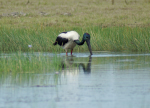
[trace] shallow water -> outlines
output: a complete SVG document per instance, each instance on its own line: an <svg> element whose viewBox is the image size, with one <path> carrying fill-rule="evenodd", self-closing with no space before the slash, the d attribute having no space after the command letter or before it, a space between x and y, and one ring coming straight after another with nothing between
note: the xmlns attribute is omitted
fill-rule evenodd
<svg viewBox="0 0 150 108"><path fill-rule="evenodd" d="M150 54L125 53L107 52L94 52L91 58L88 53L74 53L73 57L70 56L66 57L64 53L59 54L63 59L62 61L62 70L60 71L49 72L41 74L31 73L18 73L15 78L19 83L11 83L12 79L11 75L0 83L0 108L42 108L40 107L47 108L149 108L150 104L149 99L150 101ZM43 56L48 56L52 57L54 55L50 53L44 53ZM23 74L25 76L23 81L18 76ZM10 54L4 56L12 56ZM63 65L67 65L65 69ZM38 56L38 52L36 55Z"/></svg>

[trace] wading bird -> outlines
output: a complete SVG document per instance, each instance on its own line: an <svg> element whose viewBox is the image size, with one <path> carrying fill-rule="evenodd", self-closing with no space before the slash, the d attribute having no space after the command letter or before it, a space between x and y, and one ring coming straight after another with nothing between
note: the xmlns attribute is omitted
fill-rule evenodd
<svg viewBox="0 0 150 108"><path fill-rule="evenodd" d="M88 48L90 52L90 55L92 55L92 52L90 42L90 35L88 33L84 33L83 36L81 43L79 40L79 34L75 31L67 31L69 32L64 32L60 33L56 39L55 43L53 43L53 45L57 45L58 44L64 48L66 52L66 55L68 55L67 52L68 54L68 49L71 49L71 54L72 56L73 48L77 45L75 44L79 45L83 45L85 41L86 41Z"/></svg>

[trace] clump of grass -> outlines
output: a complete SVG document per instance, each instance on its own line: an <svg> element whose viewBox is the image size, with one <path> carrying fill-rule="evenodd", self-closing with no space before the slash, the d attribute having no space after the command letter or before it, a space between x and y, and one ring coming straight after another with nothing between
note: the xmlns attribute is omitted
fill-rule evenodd
<svg viewBox="0 0 150 108"><path fill-rule="evenodd" d="M31 73L29 72L35 72L33 73L38 72L36 73L42 72L53 71L57 70L56 71L60 69L58 66L61 64L61 58L57 56L53 57L50 57L46 55L44 55L41 53L24 53L18 52L16 53L12 53L11 55L1 54L0 63L1 64L0 67L0 73L8 73L6 72L16 73L20 72L22 73L27 72Z"/></svg>
<svg viewBox="0 0 150 108"><path fill-rule="evenodd" d="M59 71L63 68L61 66L61 62L62 58L53 54L53 56L45 53L34 53L30 52L26 53L21 52L17 52L15 53L7 54L1 53L0 58L0 81L1 81L0 85L2 84L6 84L7 81L7 86L14 84L21 84L21 85L25 84L25 86L36 86L41 85L41 83L43 80L43 79L47 78L48 83L49 85L49 83L53 85L54 85L55 80L57 81L58 79L58 75L54 73L57 71ZM49 82L49 79L51 79L51 82ZM47 83L44 83L44 85L47 84ZM54 81L52 81L53 79ZM43 75L40 75L41 74ZM39 82L40 81L40 84Z"/></svg>

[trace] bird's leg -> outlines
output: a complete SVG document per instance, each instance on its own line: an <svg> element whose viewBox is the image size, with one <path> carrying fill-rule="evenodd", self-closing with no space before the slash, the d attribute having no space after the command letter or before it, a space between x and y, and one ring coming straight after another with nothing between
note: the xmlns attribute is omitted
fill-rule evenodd
<svg viewBox="0 0 150 108"><path fill-rule="evenodd" d="M72 56L73 49L71 49L71 54Z"/></svg>
<svg viewBox="0 0 150 108"><path fill-rule="evenodd" d="M66 56L68 56L68 52L67 54L68 50L66 48Z"/></svg>
<svg viewBox="0 0 150 108"><path fill-rule="evenodd" d="M66 56L68 56L67 52L66 51Z"/></svg>

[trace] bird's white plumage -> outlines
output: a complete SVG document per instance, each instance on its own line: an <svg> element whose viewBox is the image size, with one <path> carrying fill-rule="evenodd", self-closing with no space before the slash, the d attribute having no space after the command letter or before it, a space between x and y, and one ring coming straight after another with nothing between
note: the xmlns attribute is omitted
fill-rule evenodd
<svg viewBox="0 0 150 108"><path fill-rule="evenodd" d="M74 50L72 49L76 46L76 42L75 44L74 40L79 40L79 34L75 31L69 31L67 32L63 32L58 35L59 36L63 38L64 38L68 39L68 43L66 43L63 47L66 51L67 53L68 51L68 49Z"/></svg>
<svg viewBox="0 0 150 108"><path fill-rule="evenodd" d="M61 47L62 46L65 50L66 52L66 56L69 48L70 50L71 48L71 56L72 54L73 49L76 45L77 44L73 41L75 40L79 40L79 36L81 36L75 31L70 31L66 32L63 32L59 34L57 38L55 43L53 44L55 45L57 41ZM64 40L64 44L63 42ZM60 37L62 38L59 38ZM65 40L66 39L68 40Z"/></svg>
<svg viewBox="0 0 150 108"><path fill-rule="evenodd" d="M79 34L75 31L70 31L66 33L61 33L57 36L59 36L63 38L65 38L69 40L79 40Z"/></svg>
<svg viewBox="0 0 150 108"><path fill-rule="evenodd" d="M65 50L69 49L73 49L76 45L76 43L71 40L70 41L63 46L63 47Z"/></svg>

